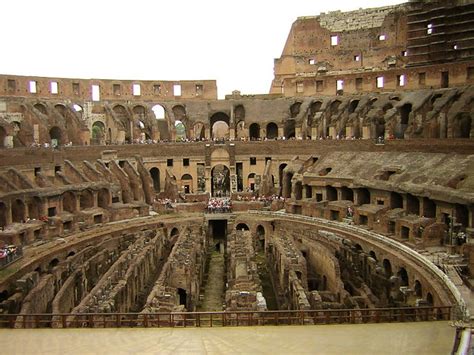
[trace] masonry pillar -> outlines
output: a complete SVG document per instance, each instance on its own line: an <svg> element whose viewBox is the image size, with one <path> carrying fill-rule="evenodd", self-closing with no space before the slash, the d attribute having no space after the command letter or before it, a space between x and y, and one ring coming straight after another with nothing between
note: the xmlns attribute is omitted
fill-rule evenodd
<svg viewBox="0 0 474 355"><path fill-rule="evenodd" d="M13 136L9 135L10 136L5 136L4 140L3 145L5 148L13 148Z"/></svg>
<svg viewBox="0 0 474 355"><path fill-rule="evenodd" d="M284 133L284 128L282 127L278 127L278 138L279 138L283 137Z"/></svg>
<svg viewBox="0 0 474 355"><path fill-rule="evenodd" d="M38 124L34 124L33 127L33 141L38 144L40 143L39 129L39 125Z"/></svg>

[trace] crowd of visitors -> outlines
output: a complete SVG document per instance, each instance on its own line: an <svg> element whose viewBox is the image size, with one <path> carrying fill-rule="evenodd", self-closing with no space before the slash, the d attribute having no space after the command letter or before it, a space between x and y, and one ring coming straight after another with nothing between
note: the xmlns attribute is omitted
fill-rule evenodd
<svg viewBox="0 0 474 355"><path fill-rule="evenodd" d="M207 208L207 212L210 213L225 213L232 212L232 203L230 199L231 198L210 198L208 202Z"/></svg>
<svg viewBox="0 0 474 355"><path fill-rule="evenodd" d="M0 267L1 267L5 266L22 256L22 249L14 245L5 245L1 247L0 248Z"/></svg>

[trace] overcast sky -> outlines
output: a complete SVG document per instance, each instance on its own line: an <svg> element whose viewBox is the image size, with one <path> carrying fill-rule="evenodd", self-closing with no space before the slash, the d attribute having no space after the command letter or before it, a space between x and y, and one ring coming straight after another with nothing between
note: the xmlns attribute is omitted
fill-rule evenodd
<svg viewBox="0 0 474 355"><path fill-rule="evenodd" d="M344 11L397 4L404 2L399 0L343 0L335 1L307 0L266 1L260 0L164 0L6 0L1 4L0 31L1 36L0 63L0 74L9 74L77 78L132 79L155 80L191 80L216 79L220 98L236 89L245 94L257 94L268 93L273 75L273 60L280 56L291 26L298 16L310 16L329 11L340 10Z"/></svg>

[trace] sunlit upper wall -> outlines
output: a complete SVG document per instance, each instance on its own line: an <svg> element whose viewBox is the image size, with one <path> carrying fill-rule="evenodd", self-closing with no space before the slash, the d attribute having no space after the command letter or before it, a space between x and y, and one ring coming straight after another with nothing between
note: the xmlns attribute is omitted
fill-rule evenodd
<svg viewBox="0 0 474 355"><path fill-rule="evenodd" d="M217 85L215 80L157 81L98 79L82 79L41 77L9 75L0 75L0 96L32 97L47 98L57 98L88 101L97 101L121 99L161 100L194 99L212 100L217 99Z"/></svg>

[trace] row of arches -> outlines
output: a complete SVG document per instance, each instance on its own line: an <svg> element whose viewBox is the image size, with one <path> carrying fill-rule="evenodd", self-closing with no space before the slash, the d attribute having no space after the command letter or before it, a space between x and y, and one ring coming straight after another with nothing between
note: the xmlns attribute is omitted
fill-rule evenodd
<svg viewBox="0 0 474 355"><path fill-rule="evenodd" d="M103 188L95 191L90 189L86 189L81 191L67 191L63 193L57 198L52 199L36 196L25 198L14 198L10 200L6 200L0 201L0 227L4 227L11 223L23 223L29 219L34 219L38 220L42 217L53 217L62 212L75 213L82 210L97 207L106 209L111 205L111 195L109 189Z"/></svg>

